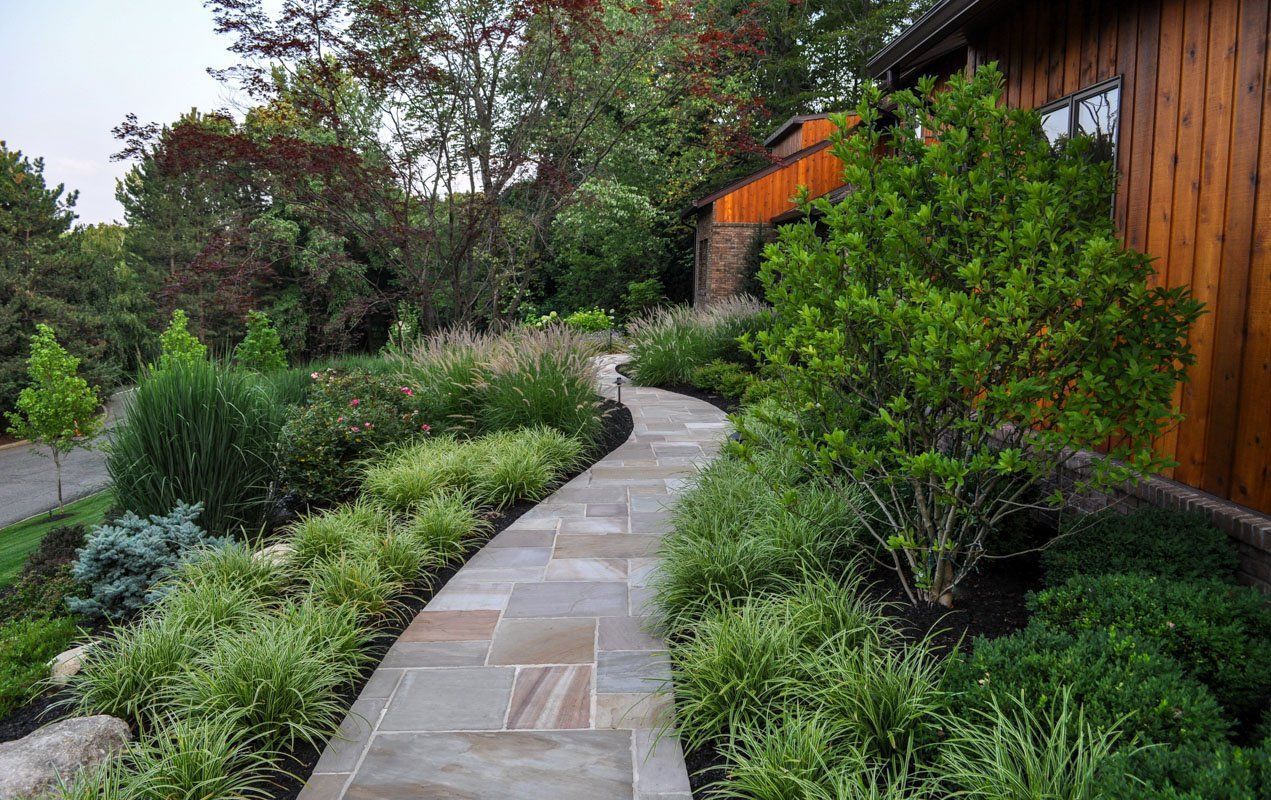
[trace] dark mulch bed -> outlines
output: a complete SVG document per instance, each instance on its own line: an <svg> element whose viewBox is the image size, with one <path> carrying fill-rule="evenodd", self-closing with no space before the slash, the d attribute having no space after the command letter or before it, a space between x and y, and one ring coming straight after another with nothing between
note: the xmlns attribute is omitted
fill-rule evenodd
<svg viewBox="0 0 1271 800"><path fill-rule="evenodd" d="M741 409L740 400L713 392L704 390L690 384L674 384L656 387L669 391L702 400L715 406L729 415ZM619 364L616 368L619 373L630 378L629 364Z"/></svg>
<svg viewBox="0 0 1271 800"><path fill-rule="evenodd" d="M368 649L369 661L358 681L343 697L345 707L351 706L389 648L413 618L459 569L466 560L482 548L477 543L456 563L431 572L419 582L403 605L403 613L388 627L382 630ZM49 691L0 720L0 741L9 741L24 736L59 717L58 701L65 698L65 693ZM606 399L602 406L604 425L599 439L588 462L567 476L566 480L574 477L626 441L634 428L630 410L612 401ZM282 767L287 774L277 779L271 796L277 800L291 800L297 796L321 755L321 749L310 746L303 746L283 756ZM493 537L535 506L534 502L523 501L492 515Z"/></svg>

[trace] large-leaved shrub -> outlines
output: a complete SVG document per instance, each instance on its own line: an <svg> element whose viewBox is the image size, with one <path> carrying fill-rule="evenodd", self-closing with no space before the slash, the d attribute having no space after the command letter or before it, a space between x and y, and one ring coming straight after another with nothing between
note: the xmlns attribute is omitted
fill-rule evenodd
<svg viewBox="0 0 1271 800"><path fill-rule="evenodd" d="M930 77L887 101L900 124L884 124L882 91L867 86L856 110L860 124L836 137L831 151L842 161L849 191L841 200L817 199L806 205L808 221L781 227L778 242L767 247L760 277L773 310L773 324L755 337L755 352L782 385L820 424L801 442L830 473L849 473L872 490L858 496L862 521L879 547L887 549L913 602L953 603L953 588L974 571L988 533L1022 507L1018 500L1078 450L1113 444L1073 491L1114 485L1164 465L1151 439L1175 418L1175 389L1192 360L1186 333L1201 309L1184 288L1155 283L1151 258L1123 245L1108 210L1115 179L1111 163L1094 157L1100 144L1079 136L1055 149L1042 134L1036 112L1006 106L1001 72L991 64L937 85ZM1059 492L1044 498L1050 506L1066 500Z"/></svg>
<svg viewBox="0 0 1271 800"><path fill-rule="evenodd" d="M41 681L49 676L48 662L67 647L79 632L76 621L69 617L31 617L0 623L0 717L6 716L9 712L27 702L39 693Z"/></svg>
<svg viewBox="0 0 1271 800"><path fill-rule="evenodd" d="M73 577L88 587L89 595L83 598L66 598L71 611L93 617L125 617L133 614L155 599L151 590L197 549L225 545L227 540L210 535L195 522L202 510L201 504L189 505L180 503L166 515L152 515L144 519L130 512L112 523L99 526L90 533L72 571Z"/></svg>
<svg viewBox="0 0 1271 800"><path fill-rule="evenodd" d="M117 504L141 515L164 514L181 502L203 504L202 525L216 534L258 533L270 510L271 488L276 477L275 460L282 410L256 376L200 360L175 363L144 376L130 398L126 421L117 429L107 462Z"/></svg>

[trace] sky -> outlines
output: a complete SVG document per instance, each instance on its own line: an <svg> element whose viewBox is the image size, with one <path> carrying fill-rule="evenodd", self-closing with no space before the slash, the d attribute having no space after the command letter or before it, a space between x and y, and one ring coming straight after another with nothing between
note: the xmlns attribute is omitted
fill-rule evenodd
<svg viewBox="0 0 1271 800"><path fill-rule="evenodd" d="M130 112L142 122L171 122L194 106L202 110L235 106L233 94L205 72L208 67L228 67L236 58L225 49L231 41L214 33L211 15L200 0L0 0L0 140L30 157L44 156L46 181L80 191L75 209L82 223L122 221L123 213L114 196L115 182L130 165L109 160L120 144L110 132Z"/></svg>

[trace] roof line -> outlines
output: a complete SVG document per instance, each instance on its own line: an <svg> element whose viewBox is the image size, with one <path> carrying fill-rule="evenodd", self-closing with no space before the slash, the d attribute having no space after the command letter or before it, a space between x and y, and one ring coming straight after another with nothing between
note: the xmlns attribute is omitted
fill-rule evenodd
<svg viewBox="0 0 1271 800"><path fill-rule="evenodd" d="M877 78L886 74L898 64L930 44L932 40L944 33L951 27L964 19L968 13L983 4L984 0L940 0L870 58L866 65L866 72L870 77Z"/></svg>
<svg viewBox="0 0 1271 800"><path fill-rule="evenodd" d="M821 119L825 119L829 117L829 112L825 113L800 115L793 116L780 125L775 131L764 140L763 146L768 147L774 142L783 136L789 128L797 125L801 126L805 122Z"/></svg>
<svg viewBox="0 0 1271 800"><path fill-rule="evenodd" d="M717 190L711 194L694 202L690 210L699 209L732 192L752 182L782 169L813 153L826 149L833 143L830 139L825 139L795 152L784 158L777 161L762 169L734 181Z"/></svg>

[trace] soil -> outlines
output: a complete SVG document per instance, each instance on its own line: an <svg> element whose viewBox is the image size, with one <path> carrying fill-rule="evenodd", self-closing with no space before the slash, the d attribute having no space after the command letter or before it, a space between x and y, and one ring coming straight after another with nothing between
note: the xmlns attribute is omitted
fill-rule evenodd
<svg viewBox="0 0 1271 800"><path fill-rule="evenodd" d="M457 562L427 574L409 593L401 614L377 636L367 651L370 658L359 679L341 698L345 708L351 706L389 648L413 618L459 569L466 560L481 549L481 544L476 542ZM59 701L66 699L66 692L49 691L0 720L0 742L21 738L62 716ZM321 755L321 749L306 744L283 756L280 763L282 773L275 778L274 786L269 796L275 800L292 800L297 797ZM629 410L613 401L605 399L601 406L604 422L600 436L588 462L567 476L565 480L573 478L627 440L633 429L633 420ZM534 502L524 501L491 515L492 537L535 506Z"/></svg>
<svg viewBox="0 0 1271 800"><path fill-rule="evenodd" d="M690 384L674 384L656 387L669 391L702 400L713 405L729 415L741 409L741 403L737 399L699 388ZM630 379L629 364L619 364L616 368L619 373Z"/></svg>

